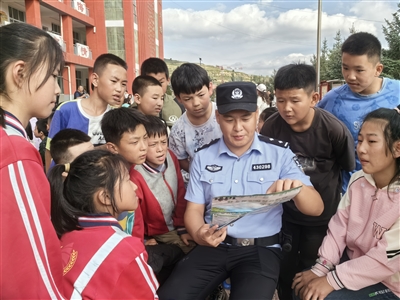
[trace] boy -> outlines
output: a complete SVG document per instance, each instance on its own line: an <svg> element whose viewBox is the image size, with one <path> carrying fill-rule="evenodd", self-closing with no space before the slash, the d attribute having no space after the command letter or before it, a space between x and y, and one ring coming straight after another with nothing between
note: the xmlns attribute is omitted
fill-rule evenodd
<svg viewBox="0 0 400 300"><path fill-rule="evenodd" d="M290 64L279 69L274 79L276 103L279 114L275 114L266 120L260 133L265 136L286 141L290 144L291 149L297 156L298 160L306 175L310 176L311 182L320 195L324 202L324 212L319 216L306 216L297 209L293 201L283 203L283 230L292 236L292 248L290 252L285 253L282 263L278 288L279 298L282 300L291 299L292 295L291 286L293 278L296 273L312 266L316 260L318 250L326 233L329 221L336 211L340 199L341 183L340 170L352 171L355 167L354 144L351 134L344 124L331 114L321 109L314 107L319 98L319 94L315 91L316 74L314 67L303 64Z"/></svg>
<svg viewBox="0 0 400 300"><path fill-rule="evenodd" d="M145 162L141 165L136 165L135 168L138 172L133 174L133 181L143 181L141 186L144 198L140 204L144 222L146 236L154 238L157 242L171 244L176 244L186 253L193 248L194 244L189 247L189 240L192 238L186 232L183 221L183 217L186 206L184 195L186 191L180 168L179 163L176 157L168 148L168 144L167 127L160 118L153 116L147 116L148 122L146 127L148 138L148 149Z"/></svg>
<svg viewBox="0 0 400 300"><path fill-rule="evenodd" d="M175 101L171 95L166 94L167 89L169 82L169 72L168 68L166 64L161 58L152 57L147 59L142 63L141 68L141 75L146 75L151 76L158 80L162 86L163 91L164 103L163 108L161 112L161 117L166 123L170 129L182 114L183 112L180 105Z"/></svg>
<svg viewBox="0 0 400 300"><path fill-rule="evenodd" d="M145 115L159 116L161 111L163 107L163 92L161 84L158 80L153 77L149 76L142 76L142 75L135 78L132 84L132 92L134 100L137 105L137 109Z"/></svg>
<svg viewBox="0 0 400 300"><path fill-rule="evenodd" d="M180 166L184 171L189 172L189 165L194 155L195 150L209 143L213 140L220 138L222 134L215 117L216 105L210 101L210 97L214 91L208 75L204 69L197 65L192 63L185 63L176 69L171 76L171 82L174 93L180 103L184 105L186 111L173 126L169 138L169 147L179 160Z"/></svg>
<svg viewBox="0 0 400 300"><path fill-rule="evenodd" d="M83 153L94 149L91 139L87 134L79 130L75 129L63 129L56 134L51 141L50 146L50 153L56 165L57 164L65 164L70 163L78 156Z"/></svg>
<svg viewBox="0 0 400 300"><path fill-rule="evenodd" d="M146 129L147 123L147 117L134 108L120 108L108 111L104 116L101 122L101 128L107 143L106 144L108 150L113 153L119 154L125 158L130 166L130 179L139 187L136 192L140 205L144 200L143 192L145 183L144 179L138 180L141 176L135 168L136 165L140 165L145 163L148 146L148 137ZM175 263L183 254L179 247L175 245L158 245L156 246L147 246L146 249L149 253L149 257L148 262L152 267L161 285L170 272L168 268L172 268ZM144 239L144 226L142 213L140 207L134 213L130 212L126 215L120 216L120 223L126 232L134 236Z"/></svg>
<svg viewBox="0 0 400 300"><path fill-rule="evenodd" d="M38 119L33 133L36 138L40 138L41 139L41 143L39 145L39 152L42 159L43 165L45 167L45 150L47 140L48 132L48 119Z"/></svg>
<svg viewBox="0 0 400 300"><path fill-rule="evenodd" d="M211 198L228 195L247 195L277 192L301 186L301 191L294 198L296 205L304 214L319 215L323 209L323 204L319 195L312 186L308 178L294 160L295 156L285 143L260 136L256 133L258 115L256 86L250 82L231 82L222 84L217 87L217 108L216 117L224 137L205 146L197 152L191 164L190 181L185 197L188 201L184 217L187 230L199 245L179 262L168 280L158 291L159 299L204 299L217 286L229 276L232 286L230 299L272 299L278 278L281 255L279 232L281 228L282 207L279 205L264 213L245 216L231 225L218 230L218 225L211 226Z"/></svg>
<svg viewBox="0 0 400 300"><path fill-rule="evenodd" d="M317 106L330 112L334 115L346 125L352 134L356 147L358 139L358 133L361 127L362 121L366 114L381 107L392 108L400 104L400 81L386 78L379 77L383 69L381 62L381 45L378 39L374 35L364 32L360 32L350 35L344 42L341 49L342 53L342 73L345 80L346 84L332 90L328 92ZM346 191L349 180L353 172L343 172L343 178L342 193ZM356 166L355 171L361 169L361 165L356 155Z"/></svg>
<svg viewBox="0 0 400 300"><path fill-rule="evenodd" d="M123 96L126 89L127 79L127 65L125 61L114 55L109 53L100 55L96 60L94 64L91 80L93 91L90 97L66 102L60 105L55 112L50 129L48 142L47 144L46 167L48 170L51 161L50 152L50 141L58 131L67 128L79 129L91 137L91 141L95 146L105 144L105 141L100 126L100 122L105 112L111 109L112 105L118 107L122 105Z"/></svg>

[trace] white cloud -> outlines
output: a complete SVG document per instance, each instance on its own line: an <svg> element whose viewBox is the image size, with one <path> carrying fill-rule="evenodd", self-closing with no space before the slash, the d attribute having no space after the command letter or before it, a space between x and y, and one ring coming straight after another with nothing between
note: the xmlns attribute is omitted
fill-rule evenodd
<svg viewBox="0 0 400 300"><path fill-rule="evenodd" d="M317 11L310 9L292 9L276 15L267 13L262 4L269 1L259 1L258 4L244 4L224 12L225 7L220 6L221 9L210 9L201 11L178 9L167 9L163 10L164 29L165 57L181 60L196 62L200 56L205 64L220 65L240 65L245 72L268 75L274 70L285 64L300 60L308 63L309 59L316 50ZM348 11L340 14L329 14L325 11L322 16L322 38L326 37L331 45L337 30L340 30L343 36L349 36L349 29L354 24L357 31L367 31L380 37L382 23L368 21L377 19L376 11L384 14L379 13L380 20L391 17L392 7L385 2L379 0L379 3L369 2L368 6L363 2L354 4ZM371 14L375 10L375 15Z"/></svg>

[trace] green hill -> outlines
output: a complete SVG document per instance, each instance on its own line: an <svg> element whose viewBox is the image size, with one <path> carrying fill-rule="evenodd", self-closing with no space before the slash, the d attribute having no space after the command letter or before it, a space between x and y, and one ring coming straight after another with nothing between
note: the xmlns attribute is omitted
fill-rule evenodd
<svg viewBox="0 0 400 300"><path fill-rule="evenodd" d="M263 83L270 87L271 78L268 76L261 76L249 74L228 68L226 69L221 66L216 66L201 64L202 67L206 70L209 75L215 86L225 82L238 81L250 81L258 84ZM168 67L170 74L171 75L174 70L178 67L185 62L171 59L164 59Z"/></svg>

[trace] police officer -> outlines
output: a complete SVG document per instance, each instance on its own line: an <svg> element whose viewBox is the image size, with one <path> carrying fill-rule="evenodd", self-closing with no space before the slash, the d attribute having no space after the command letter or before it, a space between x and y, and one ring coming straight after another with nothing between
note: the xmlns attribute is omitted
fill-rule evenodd
<svg viewBox="0 0 400 300"><path fill-rule="evenodd" d="M232 285L230 299L272 299L279 273L281 254L279 234L281 227L282 206L280 205L267 212L243 217L235 223L218 230L218 225L211 226L211 202L213 197L228 195L246 195L276 192L302 186L298 195L293 199L298 209L304 214L317 216L323 212L323 203L319 195L312 186L308 176L303 173L297 159L286 143L257 135L256 130L258 115L256 86L249 82L232 82L219 85L216 90L216 98L217 106L216 117L224 137L213 142L198 151L194 157L190 171L191 176L185 198L188 200L185 216L185 227L198 246L179 262L168 280L158 292L160 299L204 299L222 282L229 277Z"/></svg>

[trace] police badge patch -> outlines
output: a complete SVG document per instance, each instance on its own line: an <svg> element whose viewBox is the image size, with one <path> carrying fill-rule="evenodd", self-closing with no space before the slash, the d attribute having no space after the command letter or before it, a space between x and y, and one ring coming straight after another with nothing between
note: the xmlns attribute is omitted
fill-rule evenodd
<svg viewBox="0 0 400 300"><path fill-rule="evenodd" d="M294 155L293 160L297 166L297 168L298 166L300 170L304 173L303 167L302 166L300 162L299 161L298 157L296 155L295 157Z"/></svg>
<svg viewBox="0 0 400 300"><path fill-rule="evenodd" d="M216 164L212 165L206 165L205 169L209 171L210 172L217 172L221 171L223 167L221 166L215 165Z"/></svg>

